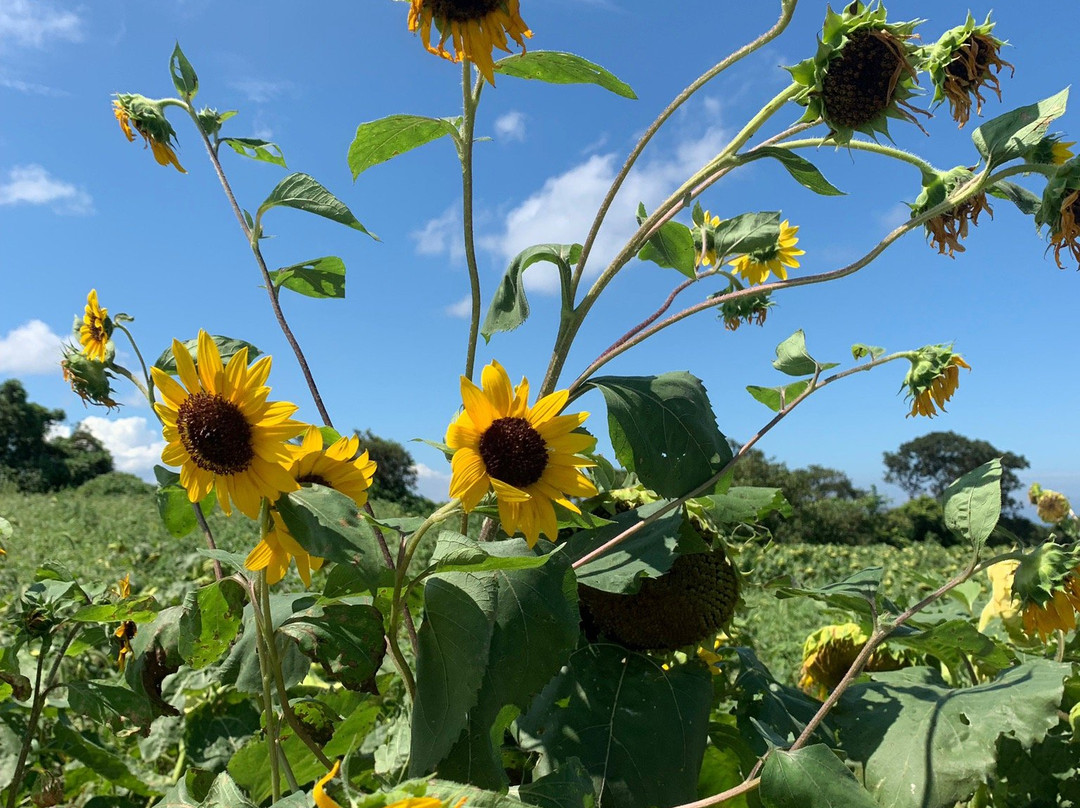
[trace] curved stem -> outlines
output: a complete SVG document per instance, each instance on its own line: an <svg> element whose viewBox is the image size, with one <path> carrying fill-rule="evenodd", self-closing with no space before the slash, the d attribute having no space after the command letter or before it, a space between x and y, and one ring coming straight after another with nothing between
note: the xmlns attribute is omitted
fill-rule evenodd
<svg viewBox="0 0 1080 808"><path fill-rule="evenodd" d="M474 89L470 90L472 75L472 65L468 59L462 59L463 118L459 136L456 142L462 169L463 229L465 254L470 284L471 314L464 375L471 380L474 374L476 349L480 326L481 292L474 240L473 155L475 119L483 84L483 76L478 76Z"/></svg>
<svg viewBox="0 0 1080 808"><path fill-rule="evenodd" d="M126 335L139 362L141 368L145 386L138 384L128 371L123 374L137 386L147 399L152 409L154 404L153 385L152 378L143 357L131 332L121 323L114 321L114 327L120 330ZM127 371L117 366L112 366L119 371Z"/></svg>
<svg viewBox="0 0 1080 808"><path fill-rule="evenodd" d="M333 427L332 421L322 399L306 358L285 317L279 302L279 290L275 287L258 243L246 221L225 174L217 152L200 123L193 107L184 104L203 142L216 174L252 252L261 273L277 323L293 351L324 425Z"/></svg>
<svg viewBox="0 0 1080 808"><path fill-rule="evenodd" d="M918 168L925 174L941 173L932 164L915 154L898 148L889 146L872 141L856 140L854 139L843 145L847 148L875 153L890 157L910 164ZM808 139L788 141L783 144L783 148L789 149L812 148L835 144L830 142L825 138L806 138Z"/></svg>

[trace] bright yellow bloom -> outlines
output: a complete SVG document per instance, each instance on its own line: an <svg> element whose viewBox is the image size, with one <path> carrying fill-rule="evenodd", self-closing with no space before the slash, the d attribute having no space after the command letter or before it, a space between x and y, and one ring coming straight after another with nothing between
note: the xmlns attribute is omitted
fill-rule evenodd
<svg viewBox="0 0 1080 808"><path fill-rule="evenodd" d="M295 457L288 471L297 483L314 483L328 487L347 495L360 507L367 502L367 490L371 484L376 465L365 451L357 457L360 442L356 436L350 438L342 437L324 450L322 435L316 427L309 426L301 444L295 448ZM292 558L296 559L297 571L307 587L311 584L311 570L320 570L324 559L309 555L290 534L278 512L271 510L272 528L265 537L251 552L244 563L247 568L253 570L266 569L267 583L275 584L283 578Z"/></svg>
<svg viewBox="0 0 1080 808"><path fill-rule="evenodd" d="M108 310L99 306L96 289L92 289L88 295L82 324L79 329L79 339L82 346L82 353L89 358L99 362L105 362L111 335L112 326L108 316Z"/></svg>
<svg viewBox="0 0 1080 808"><path fill-rule="evenodd" d="M1009 624L1020 613L1012 589L1012 584L1014 573L1020 562L1014 560L1005 560L988 567L986 571L991 583L991 598L980 614L980 620L978 626L979 631L983 631L995 617L1000 617L1003 623Z"/></svg>
<svg viewBox="0 0 1080 808"><path fill-rule="evenodd" d="M708 238L705 231L708 228L715 229L721 224L721 220L719 216L712 216L707 209L704 213L702 228L702 252L699 257L701 265L707 267L713 264L717 259L717 255L715 249L708 248Z"/></svg>
<svg viewBox="0 0 1080 808"><path fill-rule="evenodd" d="M288 470L294 458L287 441L302 432L305 425L289 418L298 408L290 402L267 402L270 389L265 385L271 366L270 357L264 357L248 368L246 348L239 350L223 368L218 347L205 331L199 331L196 365L185 346L175 339L172 346L180 383L158 368L150 369L160 400L154 407L164 424L163 433L167 444L161 455L164 464L180 467L180 480L192 503L200 501L215 489L224 513L231 514L231 503L250 518L257 519L262 497L275 501L280 493L296 490L299 486Z"/></svg>
<svg viewBox="0 0 1080 808"><path fill-rule="evenodd" d="M128 142L134 141L135 132L142 136L146 145L150 147L157 163L163 166L172 165L182 173L188 173L179 163L176 155L169 141L175 134L157 105L139 96L122 95L113 101L114 114Z"/></svg>
<svg viewBox="0 0 1080 808"><path fill-rule="evenodd" d="M588 413L559 415L568 401L568 391L557 391L528 406L529 383L524 378L515 389L502 365L494 361L482 371L482 389L463 376L460 383L464 408L447 429L446 443L453 451L450 497L461 499L464 512L472 511L489 490L494 489L503 530L510 535L522 532L531 548L542 533L554 541L558 530L553 502L575 512L581 512L568 496L588 497L597 494L596 488L578 469L595 465L577 453L588 451L595 445L595 437L574 431L586 420Z"/></svg>
<svg viewBox="0 0 1080 808"><path fill-rule="evenodd" d="M953 354L940 374L934 377L926 387L913 396L913 402L911 411L908 416L922 415L928 417L934 417L937 413L936 405L944 411L944 405L958 388L959 380L958 370L962 367L971 370L970 366L958 355Z"/></svg>
<svg viewBox="0 0 1080 808"><path fill-rule="evenodd" d="M341 808L340 804L326 794L324 788L330 781L336 777L340 769L340 760L335 760L333 766L325 776L316 782L313 792L314 800L317 808Z"/></svg>
<svg viewBox="0 0 1080 808"><path fill-rule="evenodd" d="M1062 165L1073 157L1074 155L1070 147L1077 144L1074 142L1062 142L1059 140L1054 140L1051 146L1051 162L1055 165Z"/></svg>
<svg viewBox="0 0 1080 808"><path fill-rule="evenodd" d="M741 275L750 285L757 285L765 282L772 273L782 280L787 280L787 268L796 268L800 266L796 257L805 254L804 250L796 249L798 226L792 227L786 219L780 226L780 235L775 247L741 256L728 263L735 268L735 273Z"/></svg>
<svg viewBox="0 0 1080 808"><path fill-rule="evenodd" d="M487 81L494 86L494 62L492 58L493 49L498 48L509 53L507 35L525 51L524 38L532 38L532 33L520 15L519 0L412 0L408 21L409 30L414 33L419 30L423 44L429 52L454 62L466 59L475 64ZM431 29L433 24L441 35L437 46L431 45ZM445 47L448 40L452 41L453 52L447 51Z"/></svg>
<svg viewBox="0 0 1080 808"><path fill-rule="evenodd" d="M1074 573L1064 583L1064 588L1054 590L1049 599L1040 604L1035 600L1029 600L1023 607L1022 615L1024 630L1030 637L1036 635L1045 642L1056 631L1070 631L1076 627L1076 612L1080 610L1080 581Z"/></svg>

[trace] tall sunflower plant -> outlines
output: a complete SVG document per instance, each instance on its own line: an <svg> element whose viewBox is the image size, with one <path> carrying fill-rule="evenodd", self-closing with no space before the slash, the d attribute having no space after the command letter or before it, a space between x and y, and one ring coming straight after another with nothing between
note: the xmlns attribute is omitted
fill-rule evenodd
<svg viewBox="0 0 1080 808"><path fill-rule="evenodd" d="M945 522L971 549L965 569L913 603L892 601L876 566L817 590L789 578L772 584L776 596L817 602L839 620L811 637L798 689L758 660L743 592L762 583L739 561L742 546L767 539L766 516L791 512L779 489L732 485L732 468L797 407L824 387L899 361L911 418L942 415L972 364L948 343L897 351L856 343L845 366L813 357L802 329L779 342L773 367L784 381L745 388L769 412L756 434L740 446L720 428L703 382L686 370L639 376L602 375L607 363L690 316L712 311L725 330L765 325L775 295L859 273L904 236L920 229L936 251L954 258L992 198L1008 200L1047 231L1056 261L1080 258L1080 166L1051 124L1065 113L1067 91L993 118L972 132L975 152L942 169L893 143L905 127L929 128L932 114L918 103L927 85L961 127L1001 93L1002 39L970 18L931 45L921 44L922 20L892 22L880 2L829 9L811 56L786 69L791 81L651 211L640 205L633 233L612 257L599 259L593 247L630 170L677 111L709 83L786 32L797 0L782 0L775 25L715 64L671 100L635 144L579 243L536 245L515 257L497 287L484 289L476 262L473 185L477 114L483 95L514 92L519 80L592 85L627 100L637 96L616 74L576 54L536 48L526 0L403 0L401 34L461 72L461 111L455 116L396 115L360 123L345 155L353 175L444 137L454 144L460 165L470 305L456 413L432 443L445 453L452 475L445 502L431 512L391 518L369 496L380 469L357 437L338 433L286 311L288 292L325 300L345 297L345 263L329 256L272 269L262 250L266 214L284 206L324 217L375 239L346 204L308 173L287 173L260 203L240 207L224 159L243 156L285 170L284 152L275 142L229 134L237 112L197 106L199 75L178 44L168 62L175 96L115 95L112 110L127 141L141 140L159 165L187 173L177 158L182 135L201 145L231 207L274 316L304 377L317 419L308 423L295 403L270 398L272 360L247 340L193 327L147 366L127 314L112 316L92 289L61 365L82 401L115 408L118 379L128 379L149 401L163 429L157 500L165 525L180 542L196 533L211 576L176 605L134 592L129 579L109 589L82 588L67 571L46 568L12 606L21 621L15 650L0 654L0 698L28 702L14 746L6 804L98 804L337 806L420 808L551 804L630 808L722 805L1013 805L1008 770L1070 742L1076 719L1080 554L1055 542L987 558L984 545L999 529L1001 464L995 460L959 479L944 495ZM911 216L851 263L807 273L816 237L779 211L743 211L709 189L759 159L777 161L798 184L826 198L842 194L804 154L842 148L843 159L894 160L913 168ZM672 290L650 315L579 367L566 367L587 316L621 271L636 261L670 277ZM478 368L479 341L532 323L522 276L538 262L555 266L562 294L551 351L529 378L493 359ZM67 703L49 701L73 647L109 647L119 673L67 684ZM220 550L206 516L215 508L251 525L248 553ZM612 460L597 452L596 422L576 402L595 390L606 411ZM36 646L37 677L20 674L18 653ZM1076 518L1046 492L1046 511L1064 525ZM986 610L975 608L983 570L989 574ZM113 342L122 336L138 361L132 370Z"/></svg>

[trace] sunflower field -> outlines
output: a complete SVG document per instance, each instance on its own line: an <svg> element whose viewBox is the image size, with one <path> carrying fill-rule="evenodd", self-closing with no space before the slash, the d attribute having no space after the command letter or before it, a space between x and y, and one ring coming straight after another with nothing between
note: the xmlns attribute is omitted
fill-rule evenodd
<svg viewBox="0 0 1080 808"><path fill-rule="evenodd" d="M776 23L693 79L642 132L578 243L538 243L517 254L495 287L482 287L473 215L480 101L523 82L581 86L633 99L631 86L582 55L534 47L527 0L402 0L400 36L416 39L415 59L437 58L461 75L461 110L452 118L399 113L360 123L345 151L352 177L439 140L458 157L468 298L458 398L445 402L446 431L429 439L452 471L444 501L429 513L402 515L368 501L378 464L336 425L288 311L293 296L343 298L346 265L333 255L274 269L264 250L283 209L304 212L372 237L352 210L311 174L286 173L263 199L237 199L230 160L285 166L279 144L235 134L238 113L201 105L216 84L177 43L168 61L172 96L116 93L111 106L121 134L168 172L213 174L291 355L272 358L258 350L259 334L212 334L194 320L185 339L141 347L137 319L91 288L59 365L79 400L112 409L126 396L143 396L159 422L164 448L155 471L157 516L174 550L151 546L114 499L113 541L94 564L74 547L17 574L0 632L0 801L3 806L362 808L702 808L725 805L774 808L1080 805L1080 523L1065 495L1033 485L1028 498L1055 533L1038 547L1002 541L1001 461L993 460L957 479L943 494L944 520L961 547L774 547L762 520L791 510L780 489L733 485L732 468L808 399L859 375L901 368L909 418L939 416L972 366L950 343L892 351L856 342L844 363L816 359L801 328L778 342L773 368L783 383L745 388L766 415L746 442L730 442L694 369L612 376L609 363L694 315L709 312L723 332L766 325L770 310L788 291L854 276L909 233L950 258L1002 199L1044 231L1057 266L1080 264L1080 160L1051 125L1066 113L1067 89L981 122L955 168L941 169L891 139L904 126L930 134L932 106L950 127L970 125L1010 69L992 21L970 16L931 42L920 20L892 21L881 2L827 10L811 56L786 68L785 85L656 206L639 205L631 236L609 256L599 246L601 228L643 152L694 95L735 64L758 57L787 30L798 0L780 0ZM851 160L888 160L917 171L922 186L907 215L868 251L816 275L801 267L800 227L778 210L739 210L737 195L708 194L713 185L761 160L827 204L841 193L814 163L836 150ZM661 274L671 287L608 348L588 344L590 313L630 265ZM517 329L555 337L525 368L477 357ZM26 512L0 518L0 553L12 556L41 529ZM558 287L553 314L531 311L525 272L543 264ZM64 536L98 529L96 510L66 502L47 513ZM307 389L272 391L273 368L296 362ZM207 163L177 154L181 133L199 143ZM318 422L299 420L298 398L310 398ZM606 408L605 420L581 409L586 394Z"/></svg>

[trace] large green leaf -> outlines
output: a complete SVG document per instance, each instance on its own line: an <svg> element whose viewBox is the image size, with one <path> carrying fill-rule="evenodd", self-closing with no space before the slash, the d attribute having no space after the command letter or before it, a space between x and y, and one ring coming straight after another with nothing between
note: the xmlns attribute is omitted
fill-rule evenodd
<svg viewBox="0 0 1080 808"><path fill-rule="evenodd" d="M219 660L230 647L241 626L246 600L244 590L238 582L229 577L187 594L183 603L179 626L178 650L185 662L196 669L205 667Z"/></svg>
<svg viewBox="0 0 1080 808"><path fill-rule="evenodd" d="M672 372L657 376L633 377L597 377L586 384L601 389L608 407L610 438L618 458L625 468L636 473L644 485L664 497L677 498L697 488L714 476L732 459L732 452L726 438L719 430L704 386L699 379L686 372Z"/></svg>
<svg viewBox="0 0 1080 808"><path fill-rule="evenodd" d="M210 700L200 702L185 713L183 742L190 765L214 771L222 771L231 758L254 736L260 732L261 713L252 699L228 688Z"/></svg>
<svg viewBox="0 0 1080 808"><path fill-rule="evenodd" d="M131 621L137 623L144 623L152 621L155 617L159 609L156 599L151 595L141 595L128 598L115 603L91 605L78 610L69 619L78 622L105 623L114 623L124 621Z"/></svg>
<svg viewBox="0 0 1080 808"><path fill-rule="evenodd" d="M381 580L389 581L389 571L372 527L361 517L353 500L347 496L329 487L318 485L306 486L279 499L276 507L294 539L311 555L349 566L369 589L374 589Z"/></svg>
<svg viewBox="0 0 1080 808"><path fill-rule="evenodd" d="M830 748L822 744L814 744L792 752L780 749L774 750L768 757L762 770L760 790L762 805L766 808L877 808L877 804Z"/></svg>
<svg viewBox="0 0 1080 808"><path fill-rule="evenodd" d="M766 146L759 146L741 158L744 163L767 157L771 157L779 161L794 179L805 187L821 195L828 196L845 195L845 193L831 184L811 162L789 150L780 147Z"/></svg>
<svg viewBox="0 0 1080 808"><path fill-rule="evenodd" d="M1037 213L1041 205L1041 198L1037 195L1017 184L1003 180L995 183L988 188L986 192L995 197L1011 201L1023 214L1033 216Z"/></svg>
<svg viewBox="0 0 1080 808"><path fill-rule="evenodd" d="M94 742L86 737L76 732L65 723L59 722L51 726L51 746L57 751L78 760L112 785L127 789L145 797L158 793L151 789L139 778L134 775L124 759L111 750Z"/></svg>
<svg viewBox="0 0 1080 808"><path fill-rule="evenodd" d="M369 689L384 658L385 640L382 615L375 607L367 604L341 601L321 602L295 614L282 622L279 632L295 640L304 654L321 665L326 676L352 690Z"/></svg>
<svg viewBox="0 0 1080 808"><path fill-rule="evenodd" d="M643 577L656 577L668 571L675 560L680 531L684 522L683 510L679 508L643 528L611 550L577 569L578 582L594 588L617 593L632 593L638 591ZM565 552L574 562L652 514L668 503L657 502L614 516L614 524L595 530L580 531L572 536L565 545Z"/></svg>
<svg viewBox="0 0 1080 808"><path fill-rule="evenodd" d="M665 670L656 660L612 644L588 645L573 653L560 673L535 700L530 711L516 722L523 748L539 754L534 774L541 777L566 766L576 757L592 777L600 808L646 808L690 802L696 798L697 777L706 746L712 688L711 677L702 665L688 664Z"/></svg>
<svg viewBox="0 0 1080 808"><path fill-rule="evenodd" d="M403 153L448 135L456 137L460 119L443 119L401 114L396 114L381 119L360 124L348 151L348 163L354 180L364 171L371 167L385 162Z"/></svg>
<svg viewBox="0 0 1080 808"><path fill-rule="evenodd" d="M466 727L470 712L476 705L485 672L484 666L477 663L488 657L492 637L498 584L492 576L479 577L457 572L428 578L424 589L425 615L418 633L419 647L416 664L417 694L412 717L410 771L416 774L430 774L450 750Z"/></svg>
<svg viewBox="0 0 1080 808"><path fill-rule="evenodd" d="M745 524L756 524L774 512L784 516L791 516L792 509L779 488L774 488L751 486L735 486L720 494L714 494L696 498L690 502L702 511L716 526L729 527Z"/></svg>
<svg viewBox="0 0 1080 808"><path fill-rule="evenodd" d="M568 763L560 768L519 787L518 794L523 802L543 808L593 808L596 799L592 779L579 760L571 759Z"/></svg>
<svg viewBox="0 0 1080 808"><path fill-rule="evenodd" d="M264 213L275 207L287 207L311 213L339 223L377 239L356 218L346 205L339 200L327 189L311 176L303 173L293 173L283 179L260 206L256 215L256 222L260 221Z"/></svg>
<svg viewBox="0 0 1080 808"><path fill-rule="evenodd" d="M159 484L155 492L155 501L159 514L165 527L174 538L184 538L198 526L198 521L187 491L179 482L179 475L161 466L154 466L154 472ZM216 491L212 490L198 505L204 517L211 512L216 502Z"/></svg>
<svg viewBox="0 0 1080 808"><path fill-rule="evenodd" d="M964 689L951 689L936 670L919 667L872 675L873 682L852 686L831 715L844 751L853 759L864 764L864 782L881 808L946 808L969 798L977 786L995 772L998 739L1003 735L1014 739L1025 747L1042 738L1059 720L1057 712L1069 666L1040 659L1012 668L993 681Z"/></svg>
<svg viewBox="0 0 1080 808"><path fill-rule="evenodd" d="M648 240L637 255L640 260L652 262L663 268L674 268L691 279L696 277L696 253L692 233L689 228L679 222L669 221L662 225ZM639 225L645 221L647 216L644 204L639 204L637 218Z"/></svg>
<svg viewBox="0 0 1080 808"><path fill-rule="evenodd" d="M505 728L532 700L561 668L579 640L579 618L575 580L567 554L558 551L542 557L546 562L542 567L497 570L484 574L495 579L497 587L492 638L486 659L478 662L486 668L476 705L470 712L466 731L438 766L439 776L494 790L503 790L508 784L500 752ZM485 549L491 556L506 559L537 557L537 550L531 550L523 539L484 544Z"/></svg>
<svg viewBox="0 0 1080 808"><path fill-rule="evenodd" d="M503 58L495 63L495 71L503 74L521 78L538 80L554 84L578 84L589 83L598 85L620 96L631 99L638 98L631 87L600 66L572 53L549 51L529 51L524 53Z"/></svg>
<svg viewBox="0 0 1080 808"><path fill-rule="evenodd" d="M972 139L978 151L991 168L1022 156L1045 136L1050 124L1065 113L1069 91L1068 87L1053 96L1037 103L1016 109L995 118L978 127L972 134Z"/></svg>
<svg viewBox="0 0 1080 808"><path fill-rule="evenodd" d="M905 625L889 636L889 644L904 646L935 658L947 667L953 682L963 682L968 675L972 661L978 662L979 671L985 674L999 671L1009 666L1015 659L1012 655L986 635L978 631L969 621L962 619L951 619L922 630L914 630Z"/></svg>
<svg viewBox="0 0 1080 808"><path fill-rule="evenodd" d="M256 138L247 138L232 137L223 139L220 141L231 147L236 153L254 160L273 164L284 168L288 168L281 149L276 143Z"/></svg>
<svg viewBox="0 0 1080 808"><path fill-rule="evenodd" d="M269 272L274 287L286 288L303 295L315 298L332 298L339 299L345 297L345 265L343 260L334 255L310 260Z"/></svg>
<svg viewBox="0 0 1080 808"><path fill-rule="evenodd" d="M776 347L777 359L773 361L774 368L788 375L795 376L801 376L810 375L837 366L837 363L819 363L807 352L804 332L800 329Z"/></svg>
<svg viewBox="0 0 1080 808"><path fill-rule="evenodd" d="M737 254L744 254L775 247L780 235L780 225L781 215L779 211L744 213L723 221L714 229L711 240L711 248L718 255L717 264L723 263L727 257Z"/></svg>
<svg viewBox="0 0 1080 808"><path fill-rule="evenodd" d="M149 704L127 688L95 681L77 681L66 684L69 706L75 713L99 724L111 726L115 731L128 730L135 728L148 731L151 722L155 716L151 713Z"/></svg>
<svg viewBox="0 0 1080 808"><path fill-rule="evenodd" d="M1001 488L1002 465L1001 459L997 458L962 476L947 487L944 493L944 521L948 528L971 544L974 549L979 550L993 531L999 519L1002 505Z"/></svg>
<svg viewBox="0 0 1080 808"><path fill-rule="evenodd" d="M452 531L445 531L439 535L438 542L432 555L428 572L464 572L479 573L500 570L531 569L546 564L550 556L539 555L531 553L515 554L508 554L496 551L505 543L488 543L480 544L476 540Z"/></svg>
<svg viewBox="0 0 1080 808"><path fill-rule="evenodd" d="M480 332L488 342L494 333L514 330L528 319L530 311L524 288L523 274L532 265L541 261L554 264L558 270L564 298L569 297L572 266L579 260L582 248L579 244L566 245L544 244L526 248L513 259L493 297Z"/></svg>
<svg viewBox="0 0 1080 808"><path fill-rule="evenodd" d="M239 638L233 645L227 657L217 670L219 679L223 684L233 684L238 691L245 693L262 693L262 678L256 650L256 627L251 607L247 606L244 612L243 629ZM310 661L299 649L296 643L281 633L275 631L275 639L286 686L291 688L303 680L310 668ZM270 595L271 622L275 629L293 614L313 605L315 598L307 593L275 594Z"/></svg>

